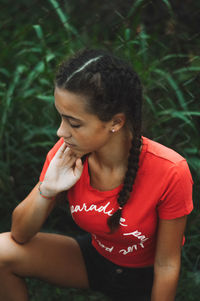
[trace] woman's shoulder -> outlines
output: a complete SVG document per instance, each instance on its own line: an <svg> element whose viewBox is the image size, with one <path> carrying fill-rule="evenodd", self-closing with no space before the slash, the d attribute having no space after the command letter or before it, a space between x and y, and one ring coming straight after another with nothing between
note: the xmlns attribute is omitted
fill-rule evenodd
<svg viewBox="0 0 200 301"><path fill-rule="evenodd" d="M177 164L182 161L185 161L185 158L178 153L174 150L158 142L157 142L145 137L143 137L143 143L146 147L146 153L151 157L170 162L173 164Z"/></svg>
<svg viewBox="0 0 200 301"><path fill-rule="evenodd" d="M193 182L190 170L187 162L185 158L178 153L172 149L163 145L162 144L152 140L144 137L143 140L144 145L146 145L146 153L144 162L143 169L147 175L152 175L150 176L158 181L162 182L163 178L165 182L169 184L169 189L175 182L176 184L179 182L181 186L175 185L177 189L182 190L186 189L188 187L189 192L191 189L191 185Z"/></svg>

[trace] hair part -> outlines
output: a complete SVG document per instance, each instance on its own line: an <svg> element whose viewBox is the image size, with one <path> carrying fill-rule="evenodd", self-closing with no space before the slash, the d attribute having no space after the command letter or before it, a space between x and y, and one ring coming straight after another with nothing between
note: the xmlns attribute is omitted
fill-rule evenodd
<svg viewBox="0 0 200 301"><path fill-rule="evenodd" d="M61 88L84 96L86 100L86 110L91 113L95 114L101 121L110 121L115 114L120 113L124 113L126 117L126 124L130 129L133 135L132 144L129 155L128 161L128 165L124 180L123 187L120 192L117 200L120 208L108 219L108 223L111 233L119 227L120 219L122 215L123 209L130 196L137 173L139 165L139 160L141 141L142 97L142 89L140 81L136 73L128 63L114 56L108 52L102 50L86 49L68 60L63 62L59 67L56 77L55 83L58 88Z"/></svg>

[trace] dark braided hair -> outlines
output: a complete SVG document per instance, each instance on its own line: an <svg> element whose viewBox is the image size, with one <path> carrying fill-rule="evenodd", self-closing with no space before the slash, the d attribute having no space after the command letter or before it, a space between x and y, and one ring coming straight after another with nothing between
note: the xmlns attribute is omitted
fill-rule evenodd
<svg viewBox="0 0 200 301"><path fill-rule="evenodd" d="M114 115L118 113L125 113L127 125L133 134L132 144L129 155L128 162L128 167L125 176L123 186L119 194L118 199L119 208L112 216L108 218L108 226L112 232L118 228L121 216L122 209L128 200L137 174L141 143L141 132L142 90L140 81L137 75L129 64L107 52L102 50L87 50L87 49L78 53L73 57L60 65L57 73L55 83L57 87L82 95L86 97L86 108L89 112L94 114L102 121L110 121Z"/></svg>

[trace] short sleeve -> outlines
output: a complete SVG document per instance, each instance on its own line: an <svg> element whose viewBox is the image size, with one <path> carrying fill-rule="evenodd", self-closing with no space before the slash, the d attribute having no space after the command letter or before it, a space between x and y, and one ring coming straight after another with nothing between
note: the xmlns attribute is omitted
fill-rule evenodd
<svg viewBox="0 0 200 301"><path fill-rule="evenodd" d="M46 172L51 161L60 147L63 143L64 142L63 138L60 138L50 151L48 153L46 157L45 163L44 163L41 174L40 173L40 177L39 179L41 183L44 179Z"/></svg>
<svg viewBox="0 0 200 301"><path fill-rule="evenodd" d="M157 207L158 213L159 218L164 219L172 219L187 215L192 211L193 207L192 194L193 182L191 174L188 166L186 160L182 160L174 165L168 178L168 183L166 183L166 188L159 203Z"/></svg>

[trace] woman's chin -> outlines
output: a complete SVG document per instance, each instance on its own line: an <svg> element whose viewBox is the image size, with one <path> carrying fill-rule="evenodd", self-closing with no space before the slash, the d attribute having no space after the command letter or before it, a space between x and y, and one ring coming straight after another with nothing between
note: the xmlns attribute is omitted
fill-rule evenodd
<svg viewBox="0 0 200 301"><path fill-rule="evenodd" d="M90 153L91 152L90 150L86 150L85 148L85 150L80 148L76 145L71 145L66 143L70 149L73 154L78 158L80 158Z"/></svg>
<svg viewBox="0 0 200 301"><path fill-rule="evenodd" d="M78 149L72 148L71 149L71 150L75 155L77 158L80 158L84 156L85 155L87 154L83 151Z"/></svg>

